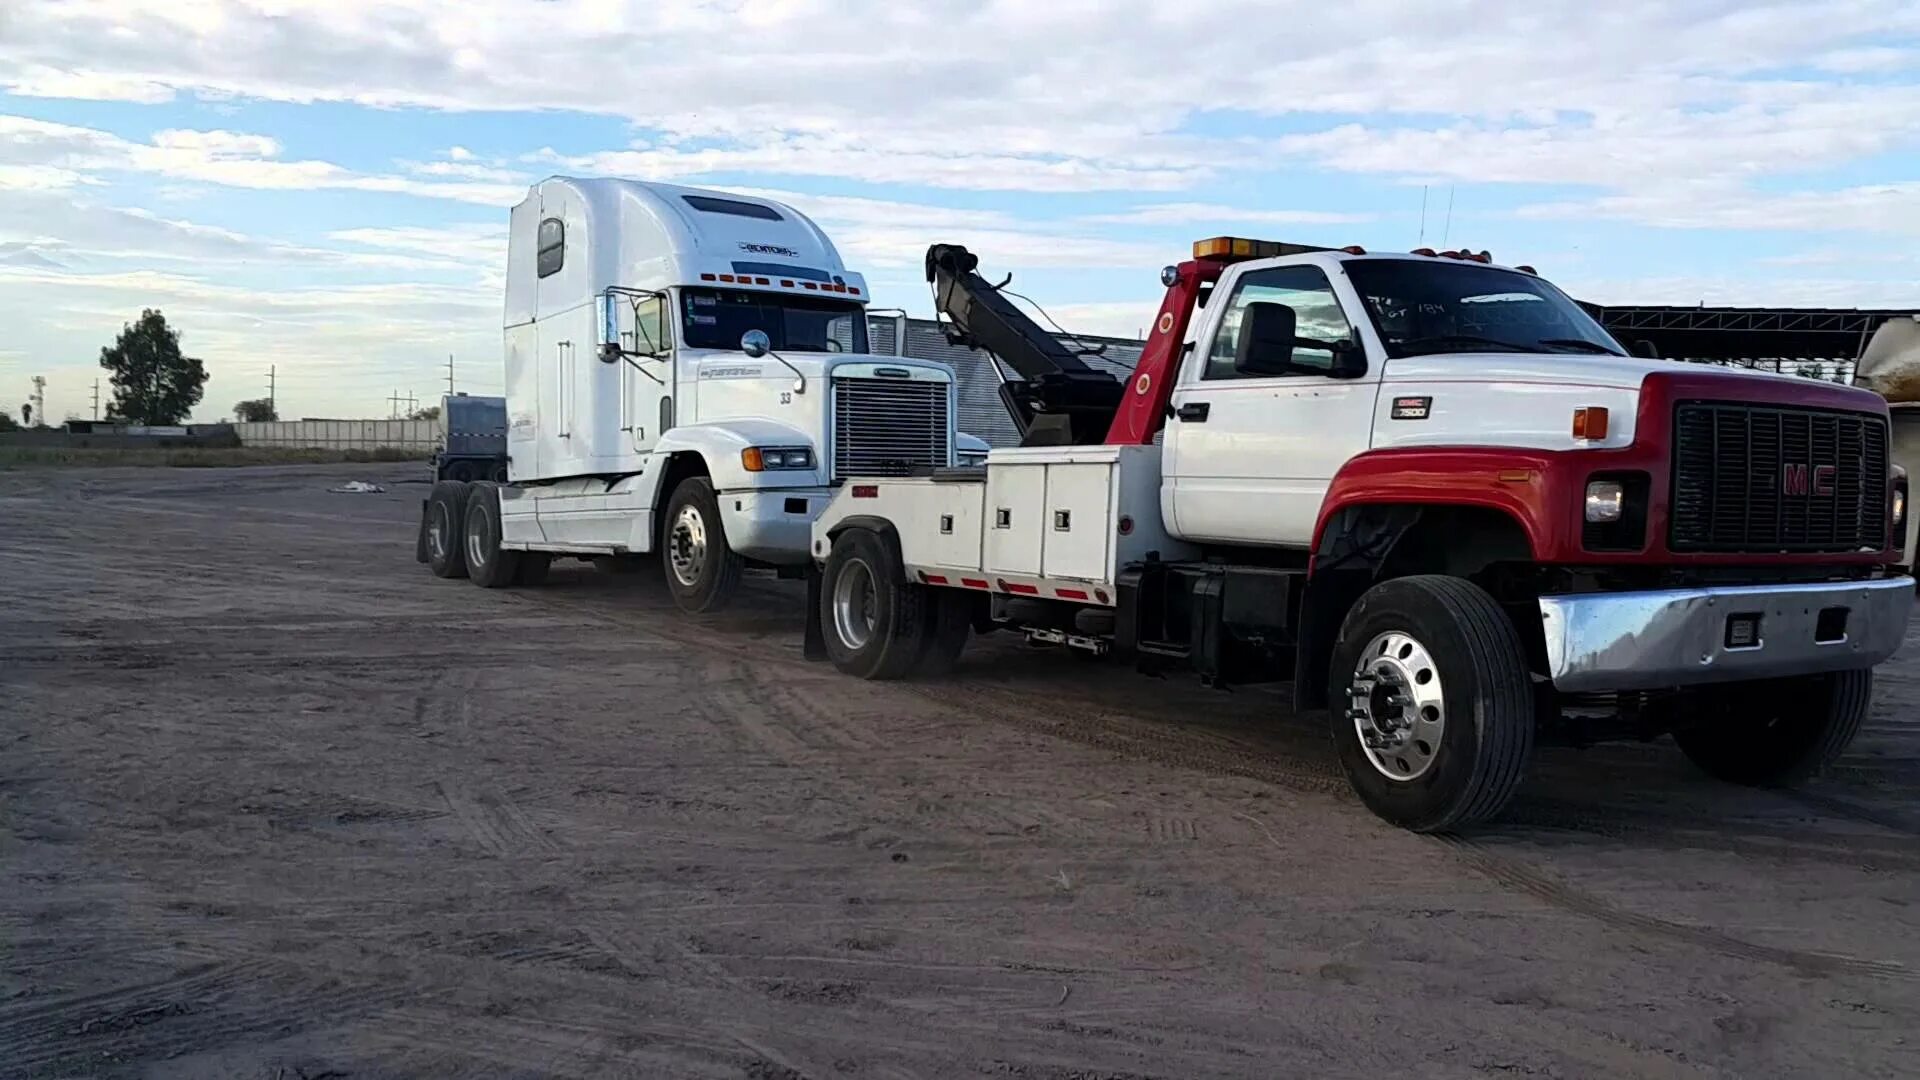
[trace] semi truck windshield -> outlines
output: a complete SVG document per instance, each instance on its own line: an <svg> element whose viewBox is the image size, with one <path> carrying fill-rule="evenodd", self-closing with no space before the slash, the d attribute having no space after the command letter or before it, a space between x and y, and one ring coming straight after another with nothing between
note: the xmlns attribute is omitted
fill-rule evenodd
<svg viewBox="0 0 1920 1080"><path fill-rule="evenodd" d="M1590 315L1548 281L1529 274L1461 261L1397 259L1352 259L1341 264L1361 297L1390 357L1461 351L1624 354L1624 350Z"/></svg>
<svg viewBox="0 0 1920 1080"><path fill-rule="evenodd" d="M681 295L681 340L690 348L738 350L743 333L757 329L767 333L774 351L864 353L868 351L867 326L863 307L849 302L737 290L683 289Z"/></svg>

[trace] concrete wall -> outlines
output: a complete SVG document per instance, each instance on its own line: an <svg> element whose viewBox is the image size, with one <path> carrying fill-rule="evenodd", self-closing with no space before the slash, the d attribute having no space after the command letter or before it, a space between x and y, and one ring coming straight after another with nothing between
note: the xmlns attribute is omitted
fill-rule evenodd
<svg viewBox="0 0 1920 1080"><path fill-rule="evenodd" d="M233 427L243 445L251 447L306 448L337 450L370 450L383 447L415 449L425 453L437 447L443 438L440 420L321 420L310 420L235 423Z"/></svg>

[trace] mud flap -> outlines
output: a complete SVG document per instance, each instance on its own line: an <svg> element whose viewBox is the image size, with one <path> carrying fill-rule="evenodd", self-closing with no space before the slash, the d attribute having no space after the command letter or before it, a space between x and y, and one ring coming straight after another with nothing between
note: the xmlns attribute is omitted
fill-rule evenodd
<svg viewBox="0 0 1920 1080"><path fill-rule="evenodd" d="M806 615L803 645L803 659L810 661L825 661L829 659L824 640L824 633L821 622L823 575L819 565L809 559L806 575L807 585Z"/></svg>
<svg viewBox="0 0 1920 1080"><path fill-rule="evenodd" d="M429 553L427 534L427 525L430 500L423 500L420 521L417 532L416 543L416 561L423 564L428 563L430 558Z"/></svg>

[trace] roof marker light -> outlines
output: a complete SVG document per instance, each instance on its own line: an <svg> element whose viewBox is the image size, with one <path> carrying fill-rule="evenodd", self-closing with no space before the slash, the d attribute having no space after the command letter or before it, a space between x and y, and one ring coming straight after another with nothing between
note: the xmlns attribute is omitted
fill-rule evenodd
<svg viewBox="0 0 1920 1080"><path fill-rule="evenodd" d="M704 281L714 281L718 279L714 273L700 273L700 279Z"/></svg>

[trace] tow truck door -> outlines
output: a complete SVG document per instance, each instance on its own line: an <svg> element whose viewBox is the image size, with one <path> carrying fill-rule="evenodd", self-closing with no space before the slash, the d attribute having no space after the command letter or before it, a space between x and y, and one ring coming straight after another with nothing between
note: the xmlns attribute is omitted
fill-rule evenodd
<svg viewBox="0 0 1920 1080"><path fill-rule="evenodd" d="M1251 301L1284 303L1295 309L1300 339L1365 341L1355 326L1364 318L1356 303L1344 303L1339 285L1319 263L1296 263L1233 268L1216 289L1207 320L1181 370L1164 436L1163 465L1170 515L1179 534L1186 539L1298 547L1310 546L1319 509L1333 477L1348 459L1368 449L1381 372L1376 363L1358 378L1333 378L1331 350L1296 346L1293 370L1284 375L1245 375L1233 367L1242 313Z"/></svg>

